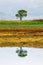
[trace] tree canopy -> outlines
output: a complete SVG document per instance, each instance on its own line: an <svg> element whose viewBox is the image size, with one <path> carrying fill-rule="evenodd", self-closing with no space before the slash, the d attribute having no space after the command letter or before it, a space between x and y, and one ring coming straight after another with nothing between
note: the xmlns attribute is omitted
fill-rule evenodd
<svg viewBox="0 0 43 65"><path fill-rule="evenodd" d="M25 10L18 10L18 13L16 15L17 18L21 18L19 19L22 20L22 18L27 16L27 11Z"/></svg>

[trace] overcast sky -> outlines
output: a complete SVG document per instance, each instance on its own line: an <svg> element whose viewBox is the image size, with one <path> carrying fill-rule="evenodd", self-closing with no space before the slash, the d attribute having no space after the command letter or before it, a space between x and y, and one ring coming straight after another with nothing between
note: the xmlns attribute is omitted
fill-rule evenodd
<svg viewBox="0 0 43 65"><path fill-rule="evenodd" d="M15 14L16 14L18 10L22 9L27 10L28 14L29 15L25 18L28 19L41 18L43 18L43 0L0 0L0 19L16 19Z"/></svg>

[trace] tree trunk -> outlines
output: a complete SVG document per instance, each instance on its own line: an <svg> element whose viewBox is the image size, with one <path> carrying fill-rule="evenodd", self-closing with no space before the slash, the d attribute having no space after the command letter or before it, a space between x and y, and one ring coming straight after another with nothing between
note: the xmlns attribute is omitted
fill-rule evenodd
<svg viewBox="0 0 43 65"><path fill-rule="evenodd" d="M21 46L20 48L20 52L24 51L23 50Z"/></svg>
<svg viewBox="0 0 43 65"><path fill-rule="evenodd" d="M20 16L20 20L22 20L22 16Z"/></svg>

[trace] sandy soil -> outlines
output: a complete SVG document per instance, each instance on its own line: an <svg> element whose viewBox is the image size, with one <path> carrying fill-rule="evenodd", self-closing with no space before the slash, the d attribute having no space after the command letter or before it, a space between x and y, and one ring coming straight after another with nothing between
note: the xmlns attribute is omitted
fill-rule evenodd
<svg viewBox="0 0 43 65"><path fill-rule="evenodd" d="M43 48L43 28L5 28L7 29L3 28L0 28L0 47L4 47L9 46L9 47L16 46L20 46L25 47L23 46L27 47L30 47Z"/></svg>

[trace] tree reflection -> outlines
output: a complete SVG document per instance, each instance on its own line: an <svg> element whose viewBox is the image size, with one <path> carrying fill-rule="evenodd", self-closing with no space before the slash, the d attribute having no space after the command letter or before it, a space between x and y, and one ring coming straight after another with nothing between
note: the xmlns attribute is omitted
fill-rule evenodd
<svg viewBox="0 0 43 65"><path fill-rule="evenodd" d="M17 54L18 52L18 56L23 57L27 56L27 51L22 49L22 47L19 48L21 49L17 49L16 52Z"/></svg>

